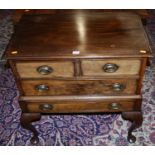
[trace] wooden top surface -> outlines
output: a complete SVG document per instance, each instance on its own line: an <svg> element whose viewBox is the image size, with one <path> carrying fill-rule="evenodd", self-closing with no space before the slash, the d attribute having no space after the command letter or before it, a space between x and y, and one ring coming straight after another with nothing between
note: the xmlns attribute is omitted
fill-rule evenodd
<svg viewBox="0 0 155 155"><path fill-rule="evenodd" d="M14 24L18 23L21 18L24 14L51 14L64 13L65 10L65 13L71 13L77 11L77 8L76 10L74 9L64 9L66 10L62 9L17 9L13 12L12 17L12 19L14 23ZM95 12L115 12L113 13L118 12L126 12L133 13L137 14L143 19L149 18L150 16L146 9L86 9L88 10L84 10L90 13ZM78 11L83 11L82 9L78 9Z"/></svg>
<svg viewBox="0 0 155 155"><path fill-rule="evenodd" d="M137 15L129 13L110 13L94 12L90 13L86 11L78 10L73 13L48 15L45 14L41 15L24 15L18 24L16 28L15 32L9 45L7 50L6 55L8 59L18 59L27 58L31 59L54 58L65 57L63 58L86 57L143 57L150 55L149 50L149 44L140 19ZM140 53L140 51L147 51L147 53ZM18 51L12 53L13 51Z"/></svg>

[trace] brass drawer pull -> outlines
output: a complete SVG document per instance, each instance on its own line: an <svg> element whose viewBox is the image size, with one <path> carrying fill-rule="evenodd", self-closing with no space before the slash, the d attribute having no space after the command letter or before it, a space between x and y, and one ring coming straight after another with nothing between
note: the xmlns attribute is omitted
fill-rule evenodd
<svg viewBox="0 0 155 155"><path fill-rule="evenodd" d="M109 104L109 109L112 110L119 110L121 108L121 104L117 103L114 102L114 103Z"/></svg>
<svg viewBox="0 0 155 155"><path fill-rule="evenodd" d="M120 83L116 83L112 84L112 89L115 91L123 91L125 89L125 85Z"/></svg>
<svg viewBox="0 0 155 155"><path fill-rule="evenodd" d="M102 70L108 73L112 73L117 71L119 67L118 65L112 63L108 63L104 65L102 69L104 69Z"/></svg>
<svg viewBox="0 0 155 155"><path fill-rule="evenodd" d="M37 85L35 86L35 90L39 91L40 92L49 90L49 87L43 84L39 85Z"/></svg>
<svg viewBox="0 0 155 155"><path fill-rule="evenodd" d="M54 109L53 108L53 106L48 104L41 104L39 107L39 109L45 111Z"/></svg>
<svg viewBox="0 0 155 155"><path fill-rule="evenodd" d="M37 72L43 75L47 75L53 72L53 68L49 66L45 65L44 66L40 66L37 68Z"/></svg>

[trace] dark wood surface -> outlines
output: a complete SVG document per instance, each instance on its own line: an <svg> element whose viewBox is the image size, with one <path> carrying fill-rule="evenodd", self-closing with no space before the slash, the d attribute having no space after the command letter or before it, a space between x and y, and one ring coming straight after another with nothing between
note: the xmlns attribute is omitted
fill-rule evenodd
<svg viewBox="0 0 155 155"><path fill-rule="evenodd" d="M21 101L42 101L40 102L49 101L61 101L59 102L64 101L100 101L111 100L111 99L115 100L120 99L118 100L131 99L141 99L141 95L121 95L113 96L115 95L110 96L98 95L74 95L70 96L67 95L63 96L20 96L19 99Z"/></svg>
<svg viewBox="0 0 155 155"><path fill-rule="evenodd" d="M132 111L130 112L124 112L122 113L122 117L127 120L131 121L131 125L128 131L128 135L127 138L130 143L134 143L136 140L136 138L132 133L135 129L141 126L142 124L143 119L142 114L140 111Z"/></svg>
<svg viewBox="0 0 155 155"><path fill-rule="evenodd" d="M47 102L29 102L25 103L26 105L27 112L38 113L82 113L98 112L116 112L129 111L133 111L134 109L134 101L130 100L119 101L119 100L114 102L114 100L110 100L112 101L92 102L94 101L80 102L75 102L77 101L69 102L57 102L53 103ZM114 108L113 105L116 105Z"/></svg>
<svg viewBox="0 0 155 155"><path fill-rule="evenodd" d="M86 11L78 11L78 10L73 13L69 13L64 16L63 14L49 15L24 15L20 22L18 24L16 28L15 34L13 37L7 52L7 57L12 59L35 58L40 58L44 57L48 58L57 57L69 57L73 58L78 57L89 57L112 56L110 57L119 56L141 56L141 57L145 56L150 55L149 51L150 51L148 42L140 19L137 15L130 13L109 13L95 12L89 13ZM81 51L78 55L74 54L73 55L73 51ZM18 52L12 55L12 51L16 51ZM147 53L140 53L141 50Z"/></svg>
<svg viewBox="0 0 155 155"><path fill-rule="evenodd" d="M64 9L66 10L62 9L18 9L14 10L14 11L12 15L12 19L16 25L16 23L18 23L21 18L24 14L53 14L51 15L59 13L60 15L60 13L65 14L63 13L67 14L66 13L74 12L77 10L71 9ZM111 13L120 12L133 13L138 15L143 19L145 19L149 17L150 16L146 9L86 9L88 10L84 10L90 13L93 12L113 12ZM79 8L78 10L80 10Z"/></svg>
<svg viewBox="0 0 155 155"><path fill-rule="evenodd" d="M31 123L35 121L39 121L41 118L41 114L39 113L22 113L21 116L20 120L22 127L26 129L31 131L33 134L33 135L30 141L31 141L31 143L35 145L36 144L39 142L38 133L36 129L35 128Z"/></svg>
<svg viewBox="0 0 155 155"><path fill-rule="evenodd" d="M61 80L23 80L21 81L23 90L25 95L28 96L39 96L66 95L110 95L127 95L135 94L136 90L136 86L137 84L136 80L132 80L128 79L129 80L119 79L107 79L109 80L105 80L99 81L100 80L92 81L66 81L68 82ZM49 89L47 90L41 90L43 91L36 90L36 87L40 86L38 85L43 85ZM115 90L114 85L114 84L118 84L123 85L122 89L118 90Z"/></svg>
<svg viewBox="0 0 155 155"><path fill-rule="evenodd" d="M24 15L19 23L17 24L15 32L6 51L6 57L14 74L20 93L19 100L22 111L21 119L21 123L23 127L33 132L33 136L31 142L35 144L39 141L38 137L38 133L31 123L41 118L41 113L53 113L106 112L122 112L122 117L133 122L128 133L128 140L135 143L135 138L132 134L132 131L139 127L142 123L141 104L141 87L147 59L151 55L148 40L142 25L141 20L136 14L119 12L115 13L92 10L59 10L48 15L46 14L38 15L34 14ZM126 85L122 92L115 92L112 88L112 83L120 83ZM48 86L49 90L44 92L39 92L35 89L37 85L42 85ZM52 69L47 74L43 74L37 69L44 66ZM113 66L112 72L107 72L106 64Z"/></svg>

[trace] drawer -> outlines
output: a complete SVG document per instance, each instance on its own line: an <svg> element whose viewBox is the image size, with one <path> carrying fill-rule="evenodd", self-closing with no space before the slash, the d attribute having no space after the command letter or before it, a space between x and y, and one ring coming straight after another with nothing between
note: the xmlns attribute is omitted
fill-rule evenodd
<svg viewBox="0 0 155 155"><path fill-rule="evenodd" d="M134 109L134 101L128 100L130 101L126 100L128 101L115 101L117 102L112 101L94 102L75 102L55 102L51 103L43 102L24 102L27 112L51 113L66 113L90 112L115 112L130 111Z"/></svg>
<svg viewBox="0 0 155 155"><path fill-rule="evenodd" d="M61 80L50 80L46 79L48 80L23 80L21 81L23 92L24 90L24 95L29 96L36 96L41 95L41 96L59 95L96 95L94 94L101 95L117 95L122 94L120 95L127 94L135 94L136 92L137 81L132 79L131 80L127 79L117 79L99 80L100 81L92 80L86 81L82 80L78 81L69 80L65 81Z"/></svg>
<svg viewBox="0 0 155 155"><path fill-rule="evenodd" d="M111 76L117 75L121 75L119 76L126 75L138 75L140 70L141 61L139 60L132 60L126 59L128 60L123 60L115 59L115 60L108 59L106 60L85 60L81 62L83 74L85 76L100 76L113 75Z"/></svg>
<svg viewBox="0 0 155 155"><path fill-rule="evenodd" d="M18 72L20 77L23 78L42 78L59 77L72 77L74 73L74 70L73 63L71 62L62 61L58 62L49 62L44 61L46 62L20 62L16 63L17 72Z"/></svg>

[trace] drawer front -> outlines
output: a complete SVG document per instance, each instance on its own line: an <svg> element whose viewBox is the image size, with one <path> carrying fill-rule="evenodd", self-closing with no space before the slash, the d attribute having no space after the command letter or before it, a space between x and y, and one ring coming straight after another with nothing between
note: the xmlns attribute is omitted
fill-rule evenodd
<svg viewBox="0 0 155 155"><path fill-rule="evenodd" d="M94 102L78 102L74 101L76 102L64 102L46 103L34 102L24 103L27 105L25 106L28 112L32 112L47 113L66 113L90 112L117 112L128 111L132 111L134 108L134 101L115 101L117 102L112 101Z"/></svg>
<svg viewBox="0 0 155 155"><path fill-rule="evenodd" d="M88 76L96 76L117 75L138 75L140 70L141 61L139 60L122 60L116 59L118 60L86 60L82 61L82 65L83 75Z"/></svg>
<svg viewBox="0 0 155 155"><path fill-rule="evenodd" d="M122 94L120 95L127 94L134 94L136 93L136 89L137 81L135 80L114 79L107 79L109 80L104 80L98 81L94 80L90 81L73 81L67 80L69 81L55 80L22 80L22 86L24 93L24 95L31 96L39 96L61 95L97 95L117 95Z"/></svg>
<svg viewBox="0 0 155 155"><path fill-rule="evenodd" d="M23 78L40 78L61 77L73 77L74 71L73 63L71 62L65 62L59 61L61 62L20 62L16 63L17 72L18 72L20 77Z"/></svg>

